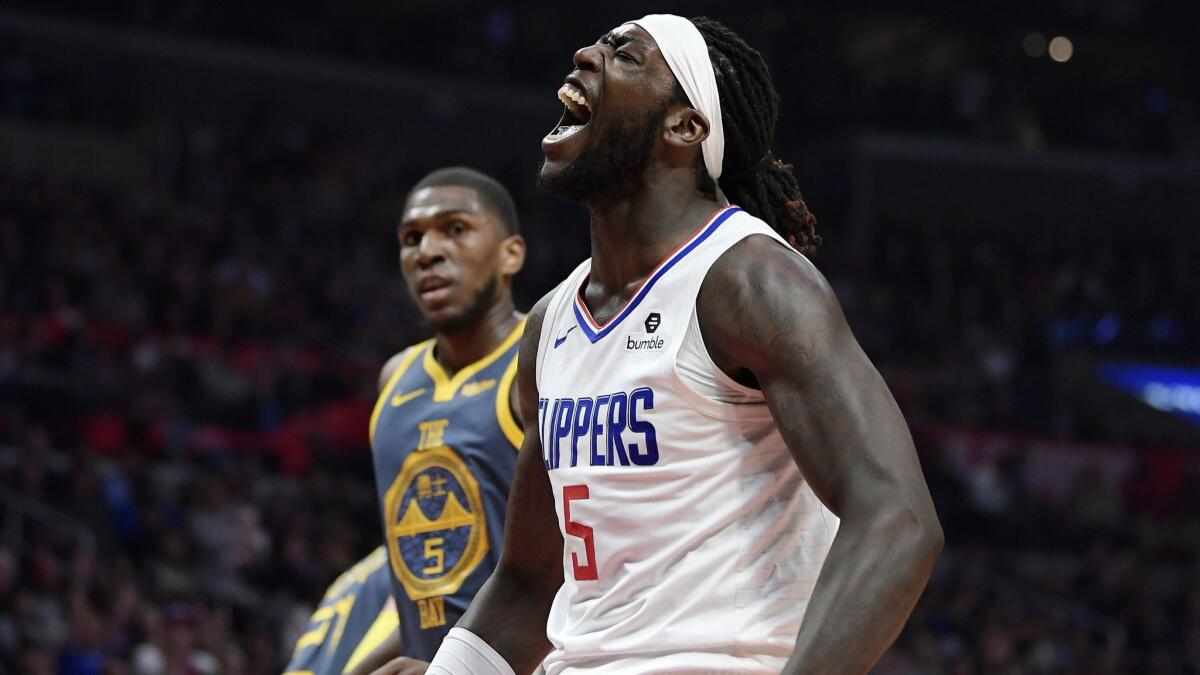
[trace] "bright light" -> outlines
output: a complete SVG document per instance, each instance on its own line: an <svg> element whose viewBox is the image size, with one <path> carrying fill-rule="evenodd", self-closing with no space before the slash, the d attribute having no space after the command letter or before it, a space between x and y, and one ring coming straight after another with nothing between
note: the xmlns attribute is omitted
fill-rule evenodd
<svg viewBox="0 0 1200 675"><path fill-rule="evenodd" d="M1200 425L1200 368L1191 368L1131 363L1103 364L1097 371L1100 378L1120 389L1132 394L1154 409L1180 416Z"/></svg>
<svg viewBox="0 0 1200 675"><path fill-rule="evenodd" d="M1170 412L1176 411L1193 415L1200 415L1200 386L1181 384L1172 384L1152 383L1143 388L1142 399L1149 405L1160 410Z"/></svg>
<svg viewBox="0 0 1200 675"><path fill-rule="evenodd" d="M1038 58L1045 54L1047 45L1045 37L1040 32L1033 32L1026 35L1023 41L1023 48L1025 53L1032 58Z"/></svg>
<svg viewBox="0 0 1200 675"><path fill-rule="evenodd" d="M1064 36L1057 36L1052 39L1049 44L1049 53L1052 59L1060 63L1068 61L1073 55L1074 48L1071 40Z"/></svg>

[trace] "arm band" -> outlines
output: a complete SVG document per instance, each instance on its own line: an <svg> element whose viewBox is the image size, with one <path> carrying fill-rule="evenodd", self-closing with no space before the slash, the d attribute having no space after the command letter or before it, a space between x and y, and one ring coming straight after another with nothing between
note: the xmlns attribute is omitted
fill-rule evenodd
<svg viewBox="0 0 1200 675"><path fill-rule="evenodd" d="M466 629L454 627L448 633L434 657L425 675L515 675L515 671L493 648L480 638Z"/></svg>

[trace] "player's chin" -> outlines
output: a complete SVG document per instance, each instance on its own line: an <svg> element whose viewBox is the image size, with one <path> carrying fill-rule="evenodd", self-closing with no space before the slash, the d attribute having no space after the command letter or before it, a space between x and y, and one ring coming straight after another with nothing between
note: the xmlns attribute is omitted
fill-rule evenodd
<svg viewBox="0 0 1200 675"><path fill-rule="evenodd" d="M553 162L548 159L544 159L539 169L538 176L538 183L543 186L553 183L556 177L563 174L566 168L562 163Z"/></svg>
<svg viewBox="0 0 1200 675"><path fill-rule="evenodd" d="M570 196L568 188L572 182L573 170L575 166L575 156L567 158L561 158L553 159L546 157L540 166L537 181L539 187L547 192L561 196Z"/></svg>
<svg viewBox="0 0 1200 675"><path fill-rule="evenodd" d="M463 305L455 303L446 303L431 307L422 306L420 310L425 322L437 332L453 332L461 327L468 312Z"/></svg>
<svg viewBox="0 0 1200 675"><path fill-rule="evenodd" d="M462 313L460 309L452 305L440 304L434 307L422 305L420 311L425 321L436 329L440 328L447 325L452 325L455 321Z"/></svg>
<svg viewBox="0 0 1200 675"><path fill-rule="evenodd" d="M438 294L434 297L427 297L434 294L418 295L415 298L417 308L420 313L427 323L435 325L440 321L461 313L461 309L453 297L446 295Z"/></svg>

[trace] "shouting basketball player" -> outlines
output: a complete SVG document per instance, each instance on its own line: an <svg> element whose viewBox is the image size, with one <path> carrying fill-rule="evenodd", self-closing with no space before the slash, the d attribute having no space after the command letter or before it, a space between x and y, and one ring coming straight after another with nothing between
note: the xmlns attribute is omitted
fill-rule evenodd
<svg viewBox="0 0 1200 675"><path fill-rule="evenodd" d="M366 657L350 660L350 672L369 672L382 665L387 673L420 672L493 569L499 557L507 499L523 432L514 416L516 354L525 319L514 308L511 280L524 264L525 244L520 234L515 206L507 190L493 179L469 168L450 168L431 172L409 192L397 231L401 271L418 310L436 336L400 352L385 365L380 377L381 389L370 424L375 476L383 520L387 570L399 620L399 633ZM342 673L337 663L319 672Z"/></svg>
<svg viewBox="0 0 1200 675"><path fill-rule="evenodd" d="M547 673L859 673L867 671L897 635L928 579L943 537L905 422L885 384L857 343L826 280L805 257L819 242L790 168L771 155L778 99L761 55L719 22L656 14L618 27L574 55L575 68L558 92L567 110L544 142L540 182L547 190L585 203L591 214L592 256L533 309L521 351L518 384L526 430L508 511L508 534L498 567L435 657L429 673L526 673L542 662Z"/></svg>

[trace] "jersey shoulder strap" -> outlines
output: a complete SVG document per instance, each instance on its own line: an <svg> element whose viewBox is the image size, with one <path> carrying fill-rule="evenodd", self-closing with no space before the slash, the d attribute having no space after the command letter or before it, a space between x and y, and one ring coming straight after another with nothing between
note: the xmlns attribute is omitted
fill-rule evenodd
<svg viewBox="0 0 1200 675"><path fill-rule="evenodd" d="M374 437L379 417L383 409L384 403L391 394L397 383L410 368L417 358L428 348L433 344L435 339L432 338L410 346L401 352L400 360L396 368L380 392L373 409L369 424L369 440L374 448Z"/></svg>
<svg viewBox="0 0 1200 675"><path fill-rule="evenodd" d="M665 290L670 294L674 304L680 311L691 312L700 289L711 267L728 251L743 240L752 235L763 235L773 239L792 250L783 238L762 220L737 207L730 206L732 213L708 236L705 242L680 260L681 274L673 275Z"/></svg>

